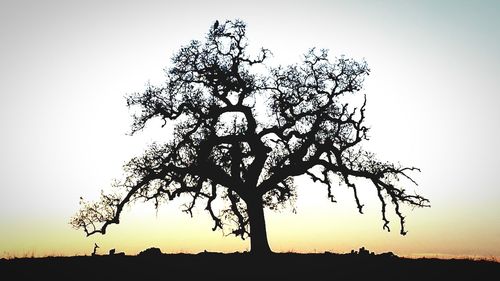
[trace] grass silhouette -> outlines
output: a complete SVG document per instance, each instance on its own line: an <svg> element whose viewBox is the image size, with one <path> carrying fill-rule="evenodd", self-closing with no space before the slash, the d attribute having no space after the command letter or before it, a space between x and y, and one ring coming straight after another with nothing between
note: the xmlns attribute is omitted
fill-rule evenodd
<svg viewBox="0 0 500 281"><path fill-rule="evenodd" d="M227 254L208 252L196 254L162 254L161 252L149 250L138 256L114 255L33 258L27 257L0 260L0 271L2 280L6 275L18 279L63 280L87 279L136 280L160 279L165 280L321 280L365 280L369 278L377 280L427 279L446 278L445 280L476 280L500 274L500 263L492 260L420 258L403 258L387 253L377 255L369 252L354 251L349 254L338 254L326 252L321 254L280 253L263 256L253 255L249 253L237 253Z"/></svg>

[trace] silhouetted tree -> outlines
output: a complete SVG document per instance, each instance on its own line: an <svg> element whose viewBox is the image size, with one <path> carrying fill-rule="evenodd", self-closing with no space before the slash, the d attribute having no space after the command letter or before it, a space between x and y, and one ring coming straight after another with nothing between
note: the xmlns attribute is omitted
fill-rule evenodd
<svg viewBox="0 0 500 281"><path fill-rule="evenodd" d="M377 161L373 154L362 150L359 144L367 138L368 128L364 125L366 99L360 100L361 108L350 107L348 103L362 87L362 83L369 70L366 63L342 57L330 61L325 50L310 50L305 56L302 64L285 67L269 68L264 63L271 52L262 48L255 57L248 56L244 22L238 20L212 25L205 42L195 41L184 47L173 57L173 67L167 71L166 85L159 87L149 85L143 93L130 95L127 100L128 106L140 108L140 113L134 116L132 132L140 131L150 119L157 118L175 124L173 139L165 144L152 144L142 157L133 158L125 167L126 178L116 186L124 194L102 194L100 202L89 203L82 201L82 207L71 222L74 227L83 229L87 234L104 233L110 224L118 224L124 206L138 200L153 201L156 205L184 194L190 197L184 211L191 214L196 203L202 201L214 222L214 229L228 227L234 235L251 238L251 253L266 253L271 251L268 244L264 214L264 208L275 209L288 202L293 203L296 193L294 177L306 174L314 181L326 185L329 199L334 202L331 177L336 176L353 191L358 210L362 214L363 206L358 197L354 177L369 180L377 191L381 204L383 228L389 231L389 221L386 216L387 205L391 203L400 221L401 234L405 235L404 218L400 210L401 203L419 207L428 206L428 200L419 195L408 194L397 182L403 178L415 183L407 173L418 169ZM224 202L215 205L214 200Z"/></svg>

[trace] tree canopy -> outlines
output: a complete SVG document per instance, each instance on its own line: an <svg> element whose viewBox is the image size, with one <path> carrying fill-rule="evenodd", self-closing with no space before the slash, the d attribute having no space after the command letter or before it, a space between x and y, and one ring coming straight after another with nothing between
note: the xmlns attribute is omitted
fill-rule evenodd
<svg viewBox="0 0 500 281"><path fill-rule="evenodd" d="M213 230L228 228L231 233L242 238L251 237L251 252L269 252L263 208L276 209L287 203L293 204L296 195L295 176L308 175L313 181L326 186L329 200L335 202L332 178L338 178L351 190L359 212L363 213L363 205L359 199L355 178L366 179L376 189L381 205L383 228L390 231L387 209L392 207L399 220L401 235L406 234L404 217L400 208L402 204L419 207L429 206L427 199L415 193L408 193L404 186L416 184L409 173L420 169L377 160L374 154L362 149L361 144L367 140L368 128L365 124L366 97L359 93L365 78L370 72L366 62L343 57L331 59L326 50L309 49L301 64L273 67L266 64L271 52L263 48L253 56L249 54L245 23L235 20L222 23L216 22L210 29L204 41L193 41L179 50L172 59L172 67L166 70L166 83L161 86L148 85L144 92L130 95L127 99L128 106L137 110L132 127L132 133L140 132L150 120L157 118L174 125L172 138L168 142L152 144L142 156L131 159L124 167L125 175L112 194L102 193L100 202L81 202L81 210L71 220L73 227L83 229L87 235L105 233L109 224L118 224L124 207L136 201L152 201L157 206L182 195L189 196L184 211L191 214L196 204L203 204L214 222Z"/></svg>

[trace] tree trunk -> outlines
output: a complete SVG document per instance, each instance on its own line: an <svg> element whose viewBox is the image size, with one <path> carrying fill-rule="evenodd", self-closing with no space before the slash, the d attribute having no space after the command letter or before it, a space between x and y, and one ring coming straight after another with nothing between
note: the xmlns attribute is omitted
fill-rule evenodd
<svg viewBox="0 0 500 281"><path fill-rule="evenodd" d="M272 253L268 243L267 236L265 221L262 199L258 199L247 202L247 209L249 218L250 226L250 237L251 247L250 252L253 254L264 255Z"/></svg>

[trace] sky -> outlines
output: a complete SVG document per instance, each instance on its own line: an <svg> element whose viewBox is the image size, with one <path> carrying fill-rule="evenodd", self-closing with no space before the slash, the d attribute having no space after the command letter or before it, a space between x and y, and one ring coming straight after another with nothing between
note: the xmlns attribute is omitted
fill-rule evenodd
<svg viewBox="0 0 500 281"><path fill-rule="evenodd" d="M78 208L79 197L96 198L122 175L122 165L133 156L141 154L148 144L171 133L154 129L154 124L135 136L128 135L132 119L123 98L128 94L142 91L147 83L160 84L175 52L192 39L202 40L215 20L242 19L247 23L247 34L252 48L266 47L273 52L272 63L285 65L299 62L310 47L328 48L332 56L343 55L368 62L371 70L363 91L367 96L366 118L370 128L370 140L364 146L382 159L422 168L416 176L419 194L430 199L432 208L406 209L408 235L399 236L397 216L390 212L392 232L382 230L380 207L375 191L368 185L361 185L360 198L365 205L365 215L358 214L351 192L344 185L336 188L337 204L327 201L326 188L303 178L298 179L297 215L288 208L277 212L265 211L270 247L277 252L348 252L363 246L375 252L391 252L407 256L472 257L500 257L500 147L500 87L497 82L500 69L500 1L135 1L26 1L2 0L0 7L0 257L91 254L95 242L104 254L111 248L133 254L150 247L158 247L167 253L211 251L248 251L250 243L211 229L213 223L201 207L192 218L181 212L176 200L155 211L152 205L137 204L126 210L119 225L112 225L105 236L85 237L84 232L72 229L68 222Z"/></svg>

